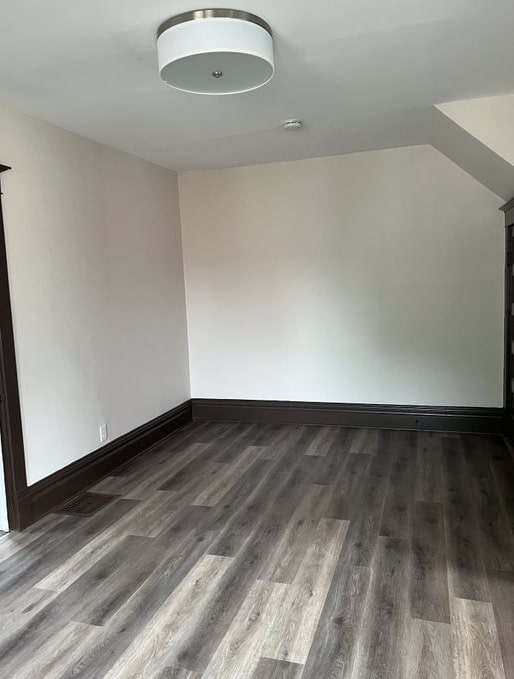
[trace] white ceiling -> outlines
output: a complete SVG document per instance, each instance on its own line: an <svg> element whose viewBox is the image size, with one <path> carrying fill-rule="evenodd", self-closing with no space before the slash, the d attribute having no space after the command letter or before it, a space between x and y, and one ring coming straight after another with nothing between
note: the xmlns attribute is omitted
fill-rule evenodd
<svg viewBox="0 0 514 679"><path fill-rule="evenodd" d="M34 115L91 138L177 170L256 163L429 142L432 105L451 100L514 92L514 3L510 0L311 0L249 0L204 4L183 0L171 2L155 0L0 0L0 98ZM254 92L224 97L206 97L176 92L161 82L156 67L155 32L160 22L172 15L195 8L227 6L256 13L271 24L275 38L276 76L270 84ZM299 133L284 132L277 127L282 119L301 117L306 125Z"/></svg>

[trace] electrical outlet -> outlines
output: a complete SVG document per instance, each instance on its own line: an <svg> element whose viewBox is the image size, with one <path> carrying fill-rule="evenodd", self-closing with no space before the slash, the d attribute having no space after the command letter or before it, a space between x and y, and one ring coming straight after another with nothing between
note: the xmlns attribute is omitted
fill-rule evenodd
<svg viewBox="0 0 514 679"><path fill-rule="evenodd" d="M108 433L107 424L102 424L99 429L100 442L102 443L106 441L108 437Z"/></svg>

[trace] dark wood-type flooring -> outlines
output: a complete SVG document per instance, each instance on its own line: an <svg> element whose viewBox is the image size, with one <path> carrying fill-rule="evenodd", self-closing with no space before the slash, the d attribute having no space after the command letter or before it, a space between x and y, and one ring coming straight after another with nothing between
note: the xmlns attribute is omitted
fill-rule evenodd
<svg viewBox="0 0 514 679"><path fill-rule="evenodd" d="M117 497L89 519L54 513L22 534L10 534L0 539L0 677L12 678L113 677L295 679L429 679L514 678L514 463L508 445L501 437L296 426L193 423L97 485L93 491Z"/></svg>

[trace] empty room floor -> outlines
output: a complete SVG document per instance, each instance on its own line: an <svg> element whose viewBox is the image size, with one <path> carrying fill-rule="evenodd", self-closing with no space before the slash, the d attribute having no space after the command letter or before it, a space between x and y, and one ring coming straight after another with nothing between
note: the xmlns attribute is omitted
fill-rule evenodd
<svg viewBox="0 0 514 679"><path fill-rule="evenodd" d="M386 678L514 678L514 461L502 437L297 426L194 423L98 484L93 490L111 501L88 518L54 512L24 533L0 538L0 676L5 677L148 677L192 679L203 677L271 679Z"/></svg>

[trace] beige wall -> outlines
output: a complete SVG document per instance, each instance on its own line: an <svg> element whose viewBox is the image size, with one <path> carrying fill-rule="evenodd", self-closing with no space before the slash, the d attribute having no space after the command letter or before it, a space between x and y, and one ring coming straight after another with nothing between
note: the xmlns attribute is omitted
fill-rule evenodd
<svg viewBox="0 0 514 679"><path fill-rule="evenodd" d="M2 176L4 212L29 485L99 447L99 425L107 422L110 441L189 398L188 358L177 178L176 174L56 128L3 106L0 110L0 162L14 168Z"/></svg>
<svg viewBox="0 0 514 679"><path fill-rule="evenodd" d="M498 198L430 146L423 146L226 170L185 173L179 178L185 258L192 394L197 397L279 399L450 405L500 406L502 401L503 283L503 230ZM187 336L177 174L79 137L5 107L0 107L0 161L14 168L3 175L4 211L29 484L100 447L98 427L107 422L110 441L187 399L190 394Z"/></svg>
<svg viewBox="0 0 514 679"><path fill-rule="evenodd" d="M179 177L185 265L192 395L196 397L241 398L474 406L501 406L502 400L503 306L503 227L498 208L502 201L432 147L423 146L224 170L185 173Z"/></svg>

